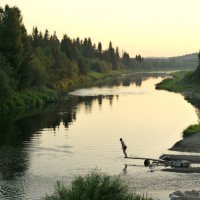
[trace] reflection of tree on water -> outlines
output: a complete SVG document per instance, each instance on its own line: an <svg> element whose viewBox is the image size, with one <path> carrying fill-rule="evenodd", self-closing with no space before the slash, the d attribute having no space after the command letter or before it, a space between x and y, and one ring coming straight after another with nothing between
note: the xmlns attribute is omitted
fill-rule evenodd
<svg viewBox="0 0 200 200"><path fill-rule="evenodd" d="M101 105L104 100L109 100L111 105L113 100L113 95L106 95L104 96L88 97L84 97L72 96L66 100L47 106L42 112L20 119L14 120L16 119L1 119L0 128L0 171L4 179L6 180L14 178L16 174L22 173L28 169L29 156L28 147L31 143L31 139L33 134L41 134L40 130L47 128L51 128L54 130L59 127L62 122L67 129L71 123L73 123L76 119L76 113L78 108L79 110L79 105L84 105L87 111L91 111L92 107L94 101L96 101Z"/></svg>
<svg viewBox="0 0 200 200"><path fill-rule="evenodd" d="M112 106L114 95L107 95L107 97L105 97L109 100L110 106Z"/></svg>
<svg viewBox="0 0 200 200"><path fill-rule="evenodd" d="M129 87L132 84L134 84L139 87L142 85L142 82L150 78L151 77L155 78L167 76L166 75L165 73L136 73L134 74L133 74L125 76L119 77L121 78L113 79L112 81L108 82L110 81L107 82L109 83L105 82L111 86L120 86L120 85Z"/></svg>
<svg viewBox="0 0 200 200"><path fill-rule="evenodd" d="M23 195L24 191L24 189L18 184L20 177L23 177L29 165L29 158L30 160L29 154L26 150L28 145L21 142L27 139L29 134L30 134L28 129L27 131L27 135L22 131L20 126L17 122L10 120L1 120L0 133L0 184L1 190L4 192L0 195L4 200L4 196L8 195L13 196L13 200L15 197L17 200L19 196Z"/></svg>
<svg viewBox="0 0 200 200"><path fill-rule="evenodd" d="M112 105L114 98L118 99L118 96L108 95L100 95L98 96L89 96L85 97L75 96L71 96L67 99L48 106L44 109L40 110L35 113L29 113L29 115L20 119L18 116L8 118L0 119L0 155L1 163L5 163L4 166L0 165L0 172L4 171L3 176L10 178L14 177L15 175L14 171L20 171L22 172L26 170L28 166L29 155L27 151L25 150L27 146L27 140L30 143L31 138L33 134L40 134L40 130L44 128L49 128L54 130L59 127L62 122L67 129L76 119L76 113L82 104L87 112L91 112L92 108L94 102L97 101L100 107L103 103L103 101L109 101L110 105ZM128 85L131 83L136 83L137 85L141 85L142 81L149 78L149 74L141 74L137 75L133 75L129 77L118 78L109 80L110 84L104 83L104 84L112 86L124 85ZM14 157L10 157L10 162L5 162L5 158L4 145L10 148L9 152L13 152ZM8 169L10 172L8 177L4 169ZM161 76L157 74L151 74L151 76L156 77ZM16 167L16 170L13 170L13 167ZM16 148L18 151L14 152ZM11 164L15 162L15 165Z"/></svg>
<svg viewBox="0 0 200 200"><path fill-rule="evenodd" d="M100 107L102 105L103 101L104 100L108 100L111 106L112 106L113 100L115 96L118 96L116 95L98 95L96 96L92 96L78 97L82 100L85 107L86 112L89 112L87 111L91 112L93 104L93 102L97 101Z"/></svg>
<svg viewBox="0 0 200 200"><path fill-rule="evenodd" d="M137 77L135 80L136 87L137 86L139 86L139 88L142 84L142 78L141 77Z"/></svg>
<svg viewBox="0 0 200 200"><path fill-rule="evenodd" d="M23 190L20 185L17 181L20 177L24 177L29 166L30 158L30 148L32 144L31 141L33 134L42 134L40 130L47 128L54 130L59 127L61 123L65 126L66 130L76 119L77 113L81 106L83 106L87 112L91 112L94 102L96 102L101 106L105 101L109 101L110 105L112 105L114 100L120 97L117 95L101 95L97 96L82 97L78 96L70 96L68 99L49 105L42 109L29 114L23 117L15 116L0 119L0 187L4 185L4 191L8 191L15 187L15 199L18 196L23 195ZM140 79L133 77L126 82L126 84L134 83L140 85L147 77L144 76ZM120 79L111 81L110 87L114 85L115 86L122 85L122 80ZM10 185L9 181L12 181L12 186Z"/></svg>
<svg viewBox="0 0 200 200"><path fill-rule="evenodd" d="M126 80L122 80L122 85L125 86L130 86L131 82L129 79L124 79Z"/></svg>

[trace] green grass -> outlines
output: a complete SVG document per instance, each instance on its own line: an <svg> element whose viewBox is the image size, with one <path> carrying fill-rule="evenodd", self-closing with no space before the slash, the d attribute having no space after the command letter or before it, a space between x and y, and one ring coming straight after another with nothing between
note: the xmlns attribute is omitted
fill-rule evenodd
<svg viewBox="0 0 200 200"><path fill-rule="evenodd" d="M194 124L196 125L191 125L183 131L183 137L188 137L197 133L200 133L200 125L198 124Z"/></svg>
<svg viewBox="0 0 200 200"><path fill-rule="evenodd" d="M96 84L96 82L100 82L103 81L108 78L119 76L122 72L123 71L115 71L111 70L113 71L107 71L102 73L91 71L89 74L80 76L73 79L65 79L58 81L55 85L55 89L51 89L46 87L34 88L21 91L13 91L11 97L0 101L0 113L8 114L7 113L15 111L23 111L33 109L35 109L49 102L52 102L59 99L59 93L62 91L70 91L76 88L84 86Z"/></svg>
<svg viewBox="0 0 200 200"><path fill-rule="evenodd" d="M111 70L113 71L100 72L102 73L91 71L88 76L89 76L90 79L95 80L103 79L108 78L109 78L118 76L123 72L119 70L117 71Z"/></svg>
<svg viewBox="0 0 200 200"><path fill-rule="evenodd" d="M183 91L183 90L188 89L189 85L190 86L185 80L185 76L190 72L186 71L180 71L178 72L172 73L170 78L165 79L161 82L156 85L156 89L162 89L170 91L177 92Z"/></svg>
<svg viewBox="0 0 200 200"><path fill-rule="evenodd" d="M12 96L11 98L7 99L3 102L0 103L0 113L7 113L15 111L30 110L30 109L39 107L45 104L45 103L52 102L58 99L58 93L54 90L43 87L44 88L36 89L32 89L26 90L19 92L15 92Z"/></svg>
<svg viewBox="0 0 200 200"><path fill-rule="evenodd" d="M154 200L146 195L135 194L137 193L132 194L130 193L127 185L118 177L113 177L101 172L97 170L93 171L84 177L82 176L77 176L74 181L73 180L70 187L66 187L58 181L57 183L54 194L50 196L46 196L43 200Z"/></svg>
<svg viewBox="0 0 200 200"><path fill-rule="evenodd" d="M185 92L194 93L199 93L200 91L200 84L194 81L193 78L193 73L195 72L189 71L180 71L171 74L172 77L165 79L161 82L156 85L156 89L163 89L169 91L187 93Z"/></svg>

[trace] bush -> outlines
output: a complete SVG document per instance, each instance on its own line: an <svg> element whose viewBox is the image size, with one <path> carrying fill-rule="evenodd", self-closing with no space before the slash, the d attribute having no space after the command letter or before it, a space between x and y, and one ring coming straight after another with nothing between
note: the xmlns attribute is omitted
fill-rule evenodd
<svg viewBox="0 0 200 200"><path fill-rule="evenodd" d="M35 108L43 105L46 103L55 101L58 99L59 95L59 93L54 90L49 89L49 88L42 87L39 89L29 89L19 92L15 92L12 97L13 98L8 98L4 100L4 101L0 103L0 113L4 113L22 110L27 110L31 108Z"/></svg>
<svg viewBox="0 0 200 200"><path fill-rule="evenodd" d="M200 125L198 124L194 125L191 125L186 129L183 131L183 137L187 137L197 133L200 133Z"/></svg>
<svg viewBox="0 0 200 200"><path fill-rule="evenodd" d="M100 60L96 61L92 64L91 69L92 71L101 72L99 73L104 72L111 70L112 70L112 66L111 63L103 61L98 61Z"/></svg>
<svg viewBox="0 0 200 200"><path fill-rule="evenodd" d="M128 191L128 187L118 178L120 177L112 177L100 172L96 170L84 177L80 176L76 177L69 188L67 188L62 184L59 182L57 182L56 191L52 196L48 196L43 199L48 200L151 200L153 199L146 196L137 194L130 194Z"/></svg>

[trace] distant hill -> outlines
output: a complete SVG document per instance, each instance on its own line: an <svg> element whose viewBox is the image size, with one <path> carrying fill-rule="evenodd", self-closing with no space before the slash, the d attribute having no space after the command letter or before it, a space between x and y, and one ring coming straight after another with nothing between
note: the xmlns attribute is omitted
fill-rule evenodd
<svg viewBox="0 0 200 200"><path fill-rule="evenodd" d="M198 54L196 53L191 53L193 54L188 54L180 56L172 57L153 57L155 58L149 57L145 59L149 64L153 65L153 68L162 68L181 69L195 69L197 67L198 63Z"/></svg>
<svg viewBox="0 0 200 200"><path fill-rule="evenodd" d="M198 60L197 57L198 53L190 53L192 54L187 54L179 56L167 57L145 57L145 59L150 60L167 60L169 59L174 60L172 59L179 60Z"/></svg>
<svg viewBox="0 0 200 200"><path fill-rule="evenodd" d="M193 54L188 54L181 56L176 57L172 57L168 58L171 59L174 60L172 59L179 61L183 61L196 62L197 64L198 60L198 53L191 53Z"/></svg>

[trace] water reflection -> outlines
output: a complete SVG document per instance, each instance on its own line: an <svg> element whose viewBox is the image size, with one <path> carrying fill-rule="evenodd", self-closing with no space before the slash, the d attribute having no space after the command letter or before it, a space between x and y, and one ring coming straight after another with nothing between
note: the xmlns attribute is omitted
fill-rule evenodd
<svg viewBox="0 0 200 200"><path fill-rule="evenodd" d="M49 105L44 108L33 111L35 112L15 114L9 117L1 116L0 123L0 198L2 197L6 199L26 199L26 191L24 191L24 177L28 175L30 166L32 165L31 160L34 149L32 148L34 139L38 136L42 137L44 129L49 131L44 132L47 134L58 134L58 130L64 127L67 132L77 120L82 108L84 112L83 118L87 114L92 115L94 108L97 105L100 109L105 105L111 108L115 107L116 102L120 101L121 95L133 95L137 94L130 86L134 86L138 89L143 86L143 82L149 78L156 78L164 75L165 74L144 74L125 76L121 78L107 80L102 83L98 83L98 91L95 87L95 92L90 89L85 92L78 91L78 93L73 93L73 95L67 95L62 101ZM92 140L90 148L93 149L98 157L106 148L112 152L114 148L113 142L113 138L108 139L109 144L102 150L98 143L96 148L94 142L95 141L99 139L100 143L104 142L104 137L103 139L98 136L105 132L105 136L109 131L113 131L110 127L114 127L117 123L124 123L123 120L126 121L131 118L125 114L123 115L128 119L117 119L109 126L106 121L99 121L99 125L101 122L107 129L101 129L101 134L94 136L94 140L91 135L87 136L85 140ZM51 148L51 146L42 145L38 147L38 142L36 147L42 149L48 148L53 150L56 152L60 151L62 154L62 148L65 147L65 153L69 145L74 146L73 142L69 144L57 144L58 149ZM77 163L72 159L71 164L68 158L66 165L71 165L72 169L76 165L81 164L79 162L83 155L77 153ZM129 122L123 126L122 124L123 130L128 132ZM144 129L142 125L136 126L138 132ZM101 154L98 162L102 163L101 159L105 159ZM85 137L85 131L81 136L82 132L77 137ZM85 142L81 140L78 146L82 145ZM51 162L57 162L55 154L54 160ZM92 95L87 93L88 91L92 91ZM92 150L88 149L88 154L92 152ZM61 169L57 168L55 170L59 171ZM87 164L88 160L83 161ZM90 126L86 128L90 129L92 127ZM138 94L142 93L139 90ZM133 110L136 113L135 107ZM108 158L109 162L112 159Z"/></svg>
<svg viewBox="0 0 200 200"><path fill-rule="evenodd" d="M118 95L123 94L122 91L119 90L120 87L124 89L125 88L130 88L130 85L134 87L135 86L139 88L142 86L142 82L148 80L146 79L153 78L165 77L168 75L165 73L134 73L136 74L131 74L122 76L119 78L106 79L106 80L99 82L98 81L96 85L94 85L98 87L93 87L88 90L88 88L86 88L80 89L70 93L71 95L84 96L90 96L109 95ZM106 85L106 89L105 87ZM101 89L102 87L102 91ZM114 89L115 87L115 91Z"/></svg>
<svg viewBox="0 0 200 200"><path fill-rule="evenodd" d="M85 111L91 113L93 104L96 100L101 108L103 101L109 101L111 107L114 99L118 99L120 95L99 95L97 96L72 96L60 102L50 105L43 109L34 111L34 113L23 114L21 113L17 115L16 113L9 117L3 116L0 120L0 172L2 180L12 180L19 176L23 176L24 172L28 169L29 165L29 153L27 150L31 139L33 134L41 134L40 130L46 128L53 129L55 133L57 128L62 124L64 125L66 129L76 120L76 113L78 108L79 110L80 105L84 105ZM139 76L132 76L114 79L107 80L105 84L110 87L120 86L121 85L126 86L130 86L130 84L135 84L141 87L142 81L146 80L149 76L147 73ZM156 77L161 76L158 74L151 74L151 76ZM102 86L102 83L99 84Z"/></svg>

